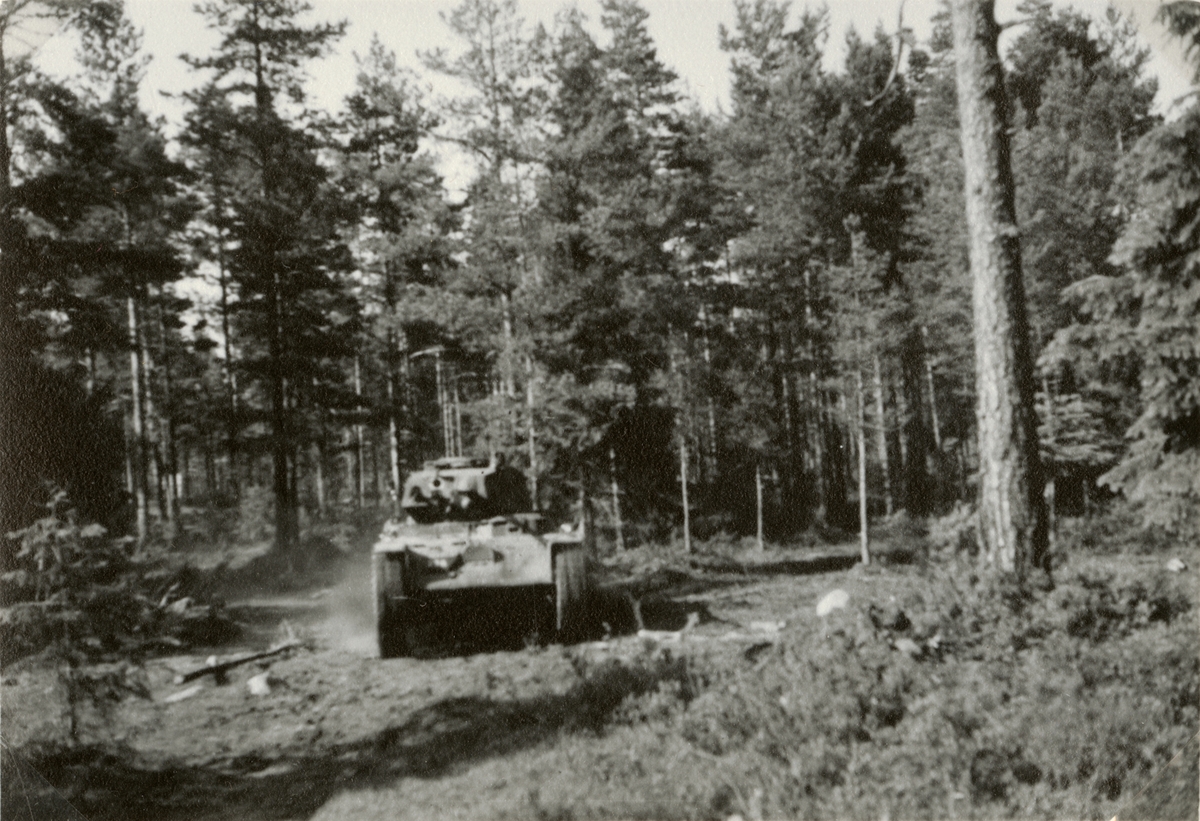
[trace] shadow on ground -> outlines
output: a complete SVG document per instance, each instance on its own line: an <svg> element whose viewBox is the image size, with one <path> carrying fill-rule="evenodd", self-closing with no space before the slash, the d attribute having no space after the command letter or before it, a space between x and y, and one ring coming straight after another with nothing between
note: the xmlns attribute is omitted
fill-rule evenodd
<svg viewBox="0 0 1200 821"><path fill-rule="evenodd" d="M94 821L109 819L235 818L258 821L310 816L339 791L388 786L403 777L438 777L473 762L526 749L564 732L596 732L627 696L649 691L665 680L677 680L685 693L692 687L684 660L659 659L636 663L606 662L592 669L568 693L505 701L476 696L443 700L410 714L402 723L387 727L363 742L325 747L314 753L284 753L271 759L250 755L195 767L145 761L130 749L94 747L44 753L27 763L5 751L5 787L0 813L7 820L85 817Z"/></svg>
<svg viewBox="0 0 1200 821"><path fill-rule="evenodd" d="M260 821L310 816L339 792L389 786L404 777L434 778L479 761L533 747L564 733L598 732L627 696L652 691L662 681L678 681L680 692L694 694L685 659L664 657L622 662L614 659L582 672L582 679L564 695L545 694L509 701L480 696L445 699L427 706L362 741L337 745L315 742L302 749L281 749L277 755L225 758L189 765L147 759L132 749L116 746L30 751L27 762L5 749L1 816L7 821L55 819L178 819L235 818ZM591 617L579 640L634 634L639 629L678 630L697 617L700 624L718 620L695 597L711 590L753 583L772 576L818 574L849 569L858 561L855 555L828 555L745 563L714 557L695 557L687 565L605 580L593 591ZM535 595L524 601L507 594L500 598L483 596L450 613L430 614L431 630L417 656L434 658L522 647L545 626L537 621L546 604ZM294 612L298 607L265 608L257 618Z"/></svg>

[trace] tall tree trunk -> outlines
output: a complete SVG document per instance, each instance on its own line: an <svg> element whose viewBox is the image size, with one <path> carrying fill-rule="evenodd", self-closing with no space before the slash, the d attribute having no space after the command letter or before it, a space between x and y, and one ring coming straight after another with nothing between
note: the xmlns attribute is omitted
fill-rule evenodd
<svg viewBox="0 0 1200 821"><path fill-rule="evenodd" d="M890 517L893 513L893 500L890 471L890 463L888 449L886 417L881 363L879 353L875 352L873 356L873 386L876 420L876 430L878 457L880 462L883 484L886 515Z"/></svg>
<svg viewBox="0 0 1200 821"><path fill-rule="evenodd" d="M855 468L851 461L854 456L854 437L844 380L837 396L837 415L841 422L836 428L838 460L837 458L835 479L837 490L835 499L837 503L835 515L838 521L844 525L849 525L852 514L849 502L850 489L855 480Z"/></svg>
<svg viewBox="0 0 1200 821"><path fill-rule="evenodd" d="M900 494L904 508L909 510L909 463L910 459L908 442L910 410L908 404L903 382L903 373L900 373L900 384L892 383L892 389L897 409L898 422L897 433L897 438L900 461L898 471L901 481Z"/></svg>
<svg viewBox="0 0 1200 821"><path fill-rule="evenodd" d="M279 276L277 271L272 291L273 323L270 344L270 357L272 364L272 372L270 377L273 480L273 491L275 503L275 549L289 553L298 543L298 524L292 491L289 457L291 446L286 380L283 372L282 312Z"/></svg>
<svg viewBox="0 0 1200 821"><path fill-rule="evenodd" d="M388 406L388 441L389 463L389 480L391 503L391 516L398 520L402 511L401 505L403 486L401 474L398 414L396 403L396 378L392 357L395 347L393 335L389 332L388 337L388 361L386 365L386 387Z"/></svg>
<svg viewBox="0 0 1200 821"><path fill-rule="evenodd" d="M362 409L361 357L356 354L354 360L353 376L354 380L356 421L353 429L355 453L355 505L358 510L362 510L364 506L365 482L364 430L359 417Z"/></svg>
<svg viewBox="0 0 1200 821"><path fill-rule="evenodd" d="M132 291L127 298L128 339L130 354L131 437L128 464L128 483L134 496L136 508L136 532L138 545L144 544L148 534L147 478L146 469L142 369L142 351L136 298Z"/></svg>
<svg viewBox="0 0 1200 821"><path fill-rule="evenodd" d="M782 496L785 515L794 515L796 504L795 481L796 448L793 410L792 387L788 372L787 357L776 325L771 323L770 334L772 346L771 363L774 374L775 400L784 437L785 451L782 463Z"/></svg>
<svg viewBox="0 0 1200 821"><path fill-rule="evenodd" d="M761 465L756 463L755 476L756 504L756 548L760 553L765 551L764 530L763 503L763 491L762 472Z"/></svg>
<svg viewBox="0 0 1200 821"><path fill-rule="evenodd" d="M965 173L965 192L973 288L977 407L980 459L979 516L985 559L989 564L1022 580L1030 567L1048 572L1047 512L1034 406L1034 374L1021 263L1008 132L1009 107L997 45L999 27L995 21L993 0L952 0L959 111Z"/></svg>
<svg viewBox="0 0 1200 821"><path fill-rule="evenodd" d="M691 553L690 520L690 510L688 494L688 454L687 443L688 439L687 422L685 417L687 402L686 377L675 348L674 333L668 333L669 363L675 396L673 400L678 412L677 431L679 446L680 486L683 526L683 537L685 552ZM681 355L687 357L685 334L685 347Z"/></svg>
<svg viewBox="0 0 1200 821"><path fill-rule="evenodd" d="M203 432L205 491L205 497L211 506L217 487L215 455L210 433Z"/></svg>
<svg viewBox="0 0 1200 821"><path fill-rule="evenodd" d="M532 357L527 354L525 358L526 393L526 402L528 418L528 429L527 433L529 468L529 479L532 508L535 512L539 509L538 491L538 469L536 437L534 364Z"/></svg>
<svg viewBox="0 0 1200 821"><path fill-rule="evenodd" d="M452 419L453 429L453 456L462 456L462 422L461 401L457 369L454 370L452 382L452 406L453 414Z"/></svg>
<svg viewBox="0 0 1200 821"><path fill-rule="evenodd" d="M449 456L453 455L450 407L447 398L447 391L440 350L434 352L435 360L435 376L436 386L443 438L443 456Z"/></svg>
<svg viewBox="0 0 1200 821"><path fill-rule="evenodd" d="M806 415L807 443L812 462L814 519L823 523L827 517L827 488L825 477L824 405L819 385L816 360L813 282L811 267L805 265L804 276L805 303L804 308L804 335L808 367L808 380L806 398L808 407Z"/></svg>
<svg viewBox="0 0 1200 821"><path fill-rule="evenodd" d="M907 458L905 462L905 506L911 513L921 516L932 512L935 493L933 445L924 410L924 353L918 333L915 328L909 331L902 340L900 349L901 387L907 409L904 426L906 437Z"/></svg>
<svg viewBox="0 0 1200 821"><path fill-rule="evenodd" d="M626 547L623 530L623 525L620 500L620 489L618 484L615 446L609 445L609 467L611 487L611 494L616 543L618 550L624 551Z"/></svg>
<svg viewBox="0 0 1200 821"><path fill-rule="evenodd" d="M1047 539L1048 549L1052 551L1056 548L1057 538L1056 471L1055 461L1052 454L1048 463L1043 463L1043 468L1045 472L1045 487L1044 494L1047 504L1047 526L1048 534ZM1050 443L1054 443L1056 438L1056 427L1054 398L1048 378L1043 373L1042 380L1042 385L1045 398L1045 422Z"/></svg>
<svg viewBox="0 0 1200 821"><path fill-rule="evenodd" d="M156 310L160 349L162 400L158 415L161 447L166 479L164 512L168 531L172 539L176 532L179 507L180 487L179 464L175 427L172 420L173 384L166 326L163 310L160 301Z"/></svg>
<svg viewBox="0 0 1200 821"><path fill-rule="evenodd" d="M939 454L941 453L942 443L940 425L937 406L933 369L929 349L929 336L927 326L921 325L924 370L929 399L931 422L935 446Z"/></svg>
<svg viewBox="0 0 1200 821"><path fill-rule="evenodd" d="M683 530L684 552L690 554L692 550L690 531L690 509L688 491L688 455L686 437L681 434L679 447L680 455L680 469L681 499L683 519Z"/></svg>
<svg viewBox="0 0 1200 821"><path fill-rule="evenodd" d="M710 485L715 483L718 477L718 458L719 448L715 404L712 388L712 357L708 325L708 308L702 304L700 312L703 334L703 356L705 367L705 374L706 386L705 392L707 424L708 432L707 464L702 472L704 481Z"/></svg>
<svg viewBox="0 0 1200 821"><path fill-rule="evenodd" d="M791 521L791 526L796 528L803 527L811 514L810 501L801 498L801 484L805 461L804 448L801 440L799 419L800 407L795 371L796 353L793 326L785 319L781 341L781 374L786 424L788 428L787 479Z"/></svg>
<svg viewBox="0 0 1200 821"><path fill-rule="evenodd" d="M814 520L823 523L827 517L828 510L827 506L828 492L825 474L826 454L824 427L825 423L824 405L814 365L809 371L808 391L810 437L809 446L812 457L814 504Z"/></svg>
<svg viewBox="0 0 1200 821"><path fill-rule="evenodd" d="M238 474L238 418L239 409L237 380L233 365L233 349L230 316L228 273L224 251L224 230L218 228L217 253L220 294L220 305L224 358L222 371L227 395L226 444L226 452L228 463L227 487L236 499L240 492L240 478ZM219 198L216 206L219 210L221 204Z"/></svg>
<svg viewBox="0 0 1200 821"><path fill-rule="evenodd" d="M514 362L514 336L511 301L507 293L501 293L500 297L502 317L503 345L504 345L501 372L503 383L504 396L510 400L516 397L516 382Z"/></svg>
<svg viewBox="0 0 1200 821"><path fill-rule="evenodd" d="M318 413L317 439L313 442L311 460L313 465L315 498L318 518L324 520L327 506L325 473L324 469L326 460L325 447L327 432L327 421L325 408L321 408ZM316 377L312 377L315 388Z"/></svg>
<svg viewBox="0 0 1200 821"><path fill-rule="evenodd" d="M856 407L856 443L858 472L858 503L861 560L864 565L870 564L868 525L868 492L866 468L866 449L865 394L861 367L856 363L855 368Z"/></svg>

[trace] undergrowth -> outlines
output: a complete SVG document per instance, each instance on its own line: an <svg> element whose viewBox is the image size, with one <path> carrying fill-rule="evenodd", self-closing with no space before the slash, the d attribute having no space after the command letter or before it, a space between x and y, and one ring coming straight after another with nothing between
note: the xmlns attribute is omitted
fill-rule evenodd
<svg viewBox="0 0 1200 821"><path fill-rule="evenodd" d="M538 811L544 817L599 817L619 809L623 817L639 817L651 804L656 817L911 818L1108 818L1196 732L1200 716L1200 672L1192 579L1162 570L1143 578L1063 572L1054 591L1030 594L976 577L965 562L903 569L877 575L879 596L783 634L767 651L733 659L700 642L670 670L655 667L656 681L618 689L629 693L618 708L606 712L606 730L628 753L594 752L608 769L620 762L622 779L599 778L596 767L584 766L583 781L552 802L549 788L539 792ZM650 800L667 783L676 801Z"/></svg>

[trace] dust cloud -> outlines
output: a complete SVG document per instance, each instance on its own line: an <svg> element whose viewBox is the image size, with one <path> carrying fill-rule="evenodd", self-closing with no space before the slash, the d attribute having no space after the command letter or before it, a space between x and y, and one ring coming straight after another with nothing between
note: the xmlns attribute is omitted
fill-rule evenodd
<svg viewBox="0 0 1200 821"><path fill-rule="evenodd" d="M313 627L318 639L331 648L351 653L358 656L369 657L378 655L371 590L370 565L369 556L356 557L347 563L345 575L337 585L324 591L325 618Z"/></svg>

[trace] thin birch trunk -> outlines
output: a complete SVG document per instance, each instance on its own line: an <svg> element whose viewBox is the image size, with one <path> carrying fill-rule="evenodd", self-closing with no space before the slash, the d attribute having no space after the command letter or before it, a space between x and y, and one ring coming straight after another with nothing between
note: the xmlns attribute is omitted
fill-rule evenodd
<svg viewBox="0 0 1200 821"><path fill-rule="evenodd" d="M620 490L617 476L615 448L610 444L609 451L609 462L612 506L617 548L623 552L626 547L623 530L620 498Z"/></svg>

